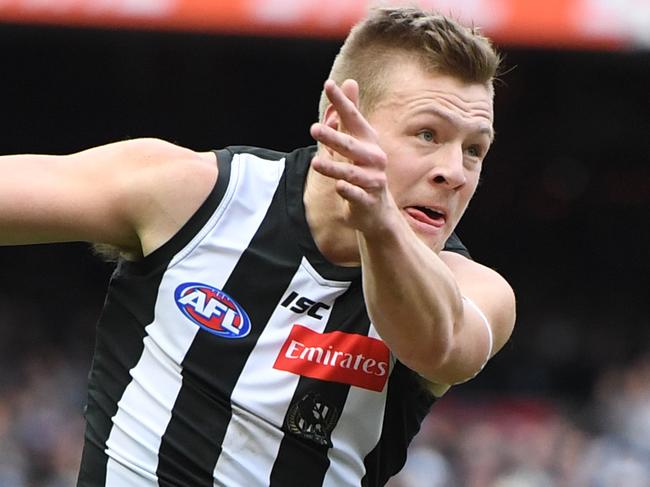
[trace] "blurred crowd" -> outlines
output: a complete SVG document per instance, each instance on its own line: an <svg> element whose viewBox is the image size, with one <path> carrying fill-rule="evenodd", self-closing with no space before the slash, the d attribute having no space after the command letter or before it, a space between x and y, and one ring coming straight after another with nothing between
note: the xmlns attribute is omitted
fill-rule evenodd
<svg viewBox="0 0 650 487"><path fill-rule="evenodd" d="M85 372L80 364L71 363L55 352L30 356L10 366L11 374L3 367L0 390L0 487L68 487L75 486L83 441L83 406L85 399Z"/></svg>
<svg viewBox="0 0 650 487"><path fill-rule="evenodd" d="M463 388L452 389L434 408L413 444L405 469L388 483L390 487L650 487L650 355L617 368L602 370L588 404L577 405L546 397L486 396L463 393ZM0 395L0 487L65 487L74 485L81 453L87 363L74 362L53 350L23 357L10 367L2 366Z"/></svg>
<svg viewBox="0 0 650 487"><path fill-rule="evenodd" d="M435 407L413 445L405 469L389 483L391 487L650 487L650 356L643 356L624 366L607 368L599 376L590 400L586 404L574 405L561 400L542 397L509 397L487 398L454 396L452 392Z"/></svg>

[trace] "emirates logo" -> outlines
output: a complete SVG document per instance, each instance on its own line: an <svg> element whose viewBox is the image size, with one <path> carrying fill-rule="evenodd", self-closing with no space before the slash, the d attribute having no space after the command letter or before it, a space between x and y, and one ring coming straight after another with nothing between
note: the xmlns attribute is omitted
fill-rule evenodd
<svg viewBox="0 0 650 487"><path fill-rule="evenodd" d="M382 340L361 335L337 331L322 334L296 323L285 341L274 364L273 368L316 379L347 384L378 392L384 390L389 374L390 351Z"/></svg>

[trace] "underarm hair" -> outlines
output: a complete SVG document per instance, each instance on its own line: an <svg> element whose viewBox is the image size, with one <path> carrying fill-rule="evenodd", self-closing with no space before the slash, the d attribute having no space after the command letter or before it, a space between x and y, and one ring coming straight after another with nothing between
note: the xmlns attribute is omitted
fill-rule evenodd
<svg viewBox="0 0 650 487"><path fill-rule="evenodd" d="M122 257L122 253L119 248L109 244L101 243L96 243L91 246L93 253L99 257L103 260L107 262L116 262Z"/></svg>

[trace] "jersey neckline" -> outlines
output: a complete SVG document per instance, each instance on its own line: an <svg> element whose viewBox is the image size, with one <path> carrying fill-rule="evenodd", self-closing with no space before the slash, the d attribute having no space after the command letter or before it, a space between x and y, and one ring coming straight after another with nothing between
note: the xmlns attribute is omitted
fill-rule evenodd
<svg viewBox="0 0 650 487"><path fill-rule="evenodd" d="M287 155L285 171L286 175L286 206L289 219L298 239L298 244L305 257L316 271L325 279L341 281L351 281L361 277L361 266L340 266L332 263L320 252L314 240L306 218L306 213L303 199L306 180L311 161L316 151L316 145L295 150Z"/></svg>

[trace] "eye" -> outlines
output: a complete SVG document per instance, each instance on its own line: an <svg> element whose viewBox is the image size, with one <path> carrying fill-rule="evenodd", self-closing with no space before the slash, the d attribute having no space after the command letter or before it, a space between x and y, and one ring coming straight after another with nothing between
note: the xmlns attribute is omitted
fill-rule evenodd
<svg viewBox="0 0 650 487"><path fill-rule="evenodd" d="M421 130L417 135L420 139L426 142L434 142L435 140L435 133L429 130Z"/></svg>
<svg viewBox="0 0 650 487"><path fill-rule="evenodd" d="M471 146L470 146L466 149L466 153L471 157L477 158L481 158L483 154L483 151L480 145L473 145Z"/></svg>

